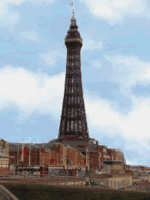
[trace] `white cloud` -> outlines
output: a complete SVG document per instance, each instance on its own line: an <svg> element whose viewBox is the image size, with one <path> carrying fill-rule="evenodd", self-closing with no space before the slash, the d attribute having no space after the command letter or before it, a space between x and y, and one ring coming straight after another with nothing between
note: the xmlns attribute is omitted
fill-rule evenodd
<svg viewBox="0 0 150 200"><path fill-rule="evenodd" d="M56 0L28 0L28 2L33 3L35 5L41 5L42 4L47 5L52 3Z"/></svg>
<svg viewBox="0 0 150 200"><path fill-rule="evenodd" d="M37 41L37 42L41 40L40 39L38 35L35 31L27 31L25 32L20 32L19 35L24 38L28 40Z"/></svg>
<svg viewBox="0 0 150 200"><path fill-rule="evenodd" d="M60 114L62 103L61 99L63 99L64 81L64 73L50 77L49 76L45 74L41 74L37 73L35 74L29 71L22 68L14 68L10 66L7 66L0 69L0 108L2 109L8 106L7 102L14 102L18 105L20 110L19 119L23 117L27 118L28 117L29 117L32 112L37 111L43 114L47 114L52 113L53 115Z"/></svg>
<svg viewBox="0 0 150 200"><path fill-rule="evenodd" d="M1 3L6 4L11 4L18 5L18 6L22 4L22 3L26 1L24 0L1 0Z"/></svg>
<svg viewBox="0 0 150 200"><path fill-rule="evenodd" d="M6 3L0 2L0 20L1 22L0 26L7 26L17 24L20 19L20 14L18 12L14 11L10 11L9 7Z"/></svg>
<svg viewBox="0 0 150 200"><path fill-rule="evenodd" d="M92 63L93 67L98 68L102 67L101 66L100 62L96 60L92 61Z"/></svg>
<svg viewBox="0 0 150 200"><path fill-rule="evenodd" d="M107 133L109 138L117 135L119 133L122 137L124 140L126 144L126 150L135 150L136 148L137 154L142 152L140 152L141 147L144 151L150 149L149 144L150 134L149 136L150 126L149 120L150 116L150 99L140 99L133 97L132 96L133 106L131 110L128 114L129 115L123 115L111 107L112 103L112 102L107 100L107 101L99 98L87 96L85 94L85 98L86 112L88 116L89 121L88 121L90 129L95 128L99 131L102 136L102 132L106 135ZM138 150L137 148L138 145Z"/></svg>
<svg viewBox="0 0 150 200"><path fill-rule="evenodd" d="M40 62L46 64L44 65L49 65L47 66L51 65L55 65L57 59L60 58L64 58L62 59L66 58L66 55L65 54L58 51L52 50L53 51L49 51L49 52L45 54L41 54L40 58Z"/></svg>
<svg viewBox="0 0 150 200"><path fill-rule="evenodd" d="M82 49L83 51L92 50L102 49L103 47L103 42L95 41L92 39L86 39L88 40L84 39L84 41Z"/></svg>
<svg viewBox="0 0 150 200"><path fill-rule="evenodd" d="M84 32L83 34L83 31L81 37L84 38L83 42L82 51L95 50L102 49L103 47L103 42L102 41L98 41L94 40L93 39L90 34L86 32L87 33Z"/></svg>
<svg viewBox="0 0 150 200"><path fill-rule="evenodd" d="M98 99L95 97L91 98L87 96L86 103L87 113L89 113L90 124L97 127L100 132L108 133L112 135L120 133L127 143L126 145L126 149L131 150L135 149L138 144L139 147L138 152L140 148L149 149L149 140L150 138L149 133L150 127L149 123L150 113L150 99L146 98L138 98L133 95L131 89L134 86L138 83L142 84L146 84L150 83L150 63L142 61L138 57L134 56L119 55L111 56L105 55L105 60L109 61L112 68L112 76L108 78L115 82L121 86L121 92L125 94L131 101L133 105L131 111L127 115L123 115L111 107L114 103L114 102ZM118 105L114 105L115 109ZM96 60L97 64L100 63Z"/></svg>
<svg viewBox="0 0 150 200"><path fill-rule="evenodd" d="M7 28L8 24L10 27L10 25L14 25L18 23L20 19L20 13L13 9L12 10L13 6L19 6L23 3L27 2L31 3L35 5L41 5L43 2L44 6L46 4L50 4L54 2L56 0L26 0L28 1L24 0L1 0L0 3L0 16L1 26L6 26Z"/></svg>
<svg viewBox="0 0 150 200"><path fill-rule="evenodd" d="M1 0L1 3L6 4L17 5L18 6L25 2L31 3L34 4L38 4L45 3L50 4L54 2L56 0Z"/></svg>
<svg viewBox="0 0 150 200"><path fill-rule="evenodd" d="M136 149L137 157L134 161L132 158L133 163L140 163L140 159L142 160L143 156L148 154L147 153L150 149L150 133L149 135L150 127L149 119L150 117L150 98L139 98L135 97L132 93L132 87L138 84L146 85L150 83L150 63L140 60L138 57L134 56L118 55L112 56L104 55L105 59L110 62L111 69L112 75L108 78L117 83L121 88L120 92L130 99L132 103L132 107L129 113L125 115L120 113L116 111L117 105L113 102L92 96L87 95L85 99L86 110L89 120L89 126L91 130L96 128L101 135L106 135L111 138L113 137L117 137L118 133L124 141L125 145L125 150L132 152ZM98 60L93 61L93 66L101 64ZM101 65L100 69L103 73L103 65ZM127 161L131 164L130 160ZM145 158L145 164L146 162L146 156Z"/></svg>
<svg viewBox="0 0 150 200"><path fill-rule="evenodd" d="M138 163L137 159L132 159L134 158L130 159L126 159L126 163L127 165L131 165L134 166L139 165L139 161ZM141 164L141 163L140 162L140 164Z"/></svg>
<svg viewBox="0 0 150 200"><path fill-rule="evenodd" d="M104 0L101 1L97 0L92 0L94 1L88 0L79 0L85 3L89 8L90 11L94 16L105 19L106 20L112 25L117 22L121 21L122 20L124 15L141 15L139 14L145 15L146 7L146 1L144 0L108 0L110 1Z"/></svg>
<svg viewBox="0 0 150 200"><path fill-rule="evenodd" d="M112 77L109 78L115 82L119 82L117 83L121 84L122 88L130 88L138 83L140 83L145 84L150 83L150 64L149 62L141 61L138 57L134 56L118 55L112 56L104 55L105 59L111 63L111 68L112 66L113 73Z"/></svg>

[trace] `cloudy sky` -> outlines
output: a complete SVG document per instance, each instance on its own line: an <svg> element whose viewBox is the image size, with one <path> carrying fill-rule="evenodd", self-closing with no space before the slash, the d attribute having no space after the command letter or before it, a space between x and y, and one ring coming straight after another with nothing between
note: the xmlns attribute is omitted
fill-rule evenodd
<svg viewBox="0 0 150 200"><path fill-rule="evenodd" d="M83 46L81 52L81 61L84 96L87 119L90 137L99 141L99 144L105 145L111 148L120 148L124 153L127 164L140 165L150 165L149 153L150 149L150 60L149 51L150 53L150 1L146 0L75 0L75 14L83 42ZM25 142L29 142L29 135L32 134L31 141L36 143L47 142L52 139L57 137L59 127L64 88L66 60L66 48L64 44L64 38L69 27L72 14L69 6L70 0L0 0L0 97L0 115L1 133L0 137L9 142L21 142L24 137Z"/></svg>

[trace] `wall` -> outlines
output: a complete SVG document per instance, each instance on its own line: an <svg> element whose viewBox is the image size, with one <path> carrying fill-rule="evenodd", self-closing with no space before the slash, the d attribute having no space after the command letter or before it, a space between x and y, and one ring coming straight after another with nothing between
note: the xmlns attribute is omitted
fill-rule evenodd
<svg viewBox="0 0 150 200"><path fill-rule="evenodd" d="M5 155L9 155L9 142L4 141L6 140L0 139L0 153L4 154Z"/></svg>
<svg viewBox="0 0 150 200"><path fill-rule="evenodd" d="M93 168L93 164L95 164L95 170L97 165L98 168L99 164L99 153L97 152L90 152L90 168Z"/></svg>
<svg viewBox="0 0 150 200"><path fill-rule="evenodd" d="M32 165L37 164L39 164L39 151L31 151L30 157L31 155L31 160L30 164ZM14 158L10 158L10 164L17 164L17 152L16 151L14 152L9 152L10 157L11 156L14 156ZM24 157L24 164L29 164L29 157ZM20 160L22 160L22 152L21 150L18 154L19 161ZM28 154L29 156L29 152L28 150Z"/></svg>
<svg viewBox="0 0 150 200"><path fill-rule="evenodd" d="M38 165L39 163L39 151L31 151L30 154L30 165ZM27 164L28 166L29 162L29 151L26 153L28 153L28 157L24 157L24 164Z"/></svg>
<svg viewBox="0 0 150 200"><path fill-rule="evenodd" d="M121 176L123 177L118 177L110 178L106 181L108 181L108 187L116 189L119 188L123 187L121 186L127 187L132 186L132 176Z"/></svg>
<svg viewBox="0 0 150 200"><path fill-rule="evenodd" d="M123 170L123 166L121 165L114 164L114 166L112 163L111 168L111 169L118 170Z"/></svg>
<svg viewBox="0 0 150 200"><path fill-rule="evenodd" d="M5 158L1 157L0 160L0 175L3 175L3 172L8 172L9 170L9 158Z"/></svg>
<svg viewBox="0 0 150 200"><path fill-rule="evenodd" d="M81 167L86 165L84 161L85 160L85 156L80 153L76 147L76 149L68 147L63 147L64 146L58 145L54 145L51 149L52 152L47 152L41 153L41 156L40 160L41 164L44 164L48 166L63 166L65 161L66 163L66 167L73 167L73 168L77 167ZM52 159L53 157L54 162L52 165L50 161ZM65 151L63 155L63 148L64 148L64 152ZM63 160L64 159L64 163ZM64 158L63 157L64 155Z"/></svg>

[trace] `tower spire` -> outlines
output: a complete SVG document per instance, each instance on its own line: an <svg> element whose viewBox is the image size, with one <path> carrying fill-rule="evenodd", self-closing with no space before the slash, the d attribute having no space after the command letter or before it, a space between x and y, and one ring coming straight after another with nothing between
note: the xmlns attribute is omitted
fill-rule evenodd
<svg viewBox="0 0 150 200"><path fill-rule="evenodd" d="M71 19L71 23L69 29L65 38L65 43L67 50L67 59L66 68L65 87L63 103L59 131L58 138L61 139L85 138L89 138L89 137L86 118L84 101L83 94L82 86L81 67L80 53L82 46L82 39L78 30L78 28L75 17L74 16L74 12L73 10L73 15Z"/></svg>
<svg viewBox="0 0 150 200"><path fill-rule="evenodd" d="M74 7L72 12L73 14L73 18L74 16L74 12L75 14Z"/></svg>

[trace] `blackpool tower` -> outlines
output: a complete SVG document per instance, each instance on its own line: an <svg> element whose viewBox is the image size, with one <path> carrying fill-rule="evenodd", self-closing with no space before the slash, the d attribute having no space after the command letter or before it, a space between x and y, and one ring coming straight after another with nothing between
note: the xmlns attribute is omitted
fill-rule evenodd
<svg viewBox="0 0 150 200"><path fill-rule="evenodd" d="M62 109L60 124L59 129L58 139L88 139L89 137L88 129L87 125L84 102L82 85L81 62L81 56L80 54L82 45L83 45L82 39L78 30L78 28L76 20L74 16L74 11L71 19L71 23L69 29L65 38L65 43L67 50L66 69L65 84L65 88Z"/></svg>

